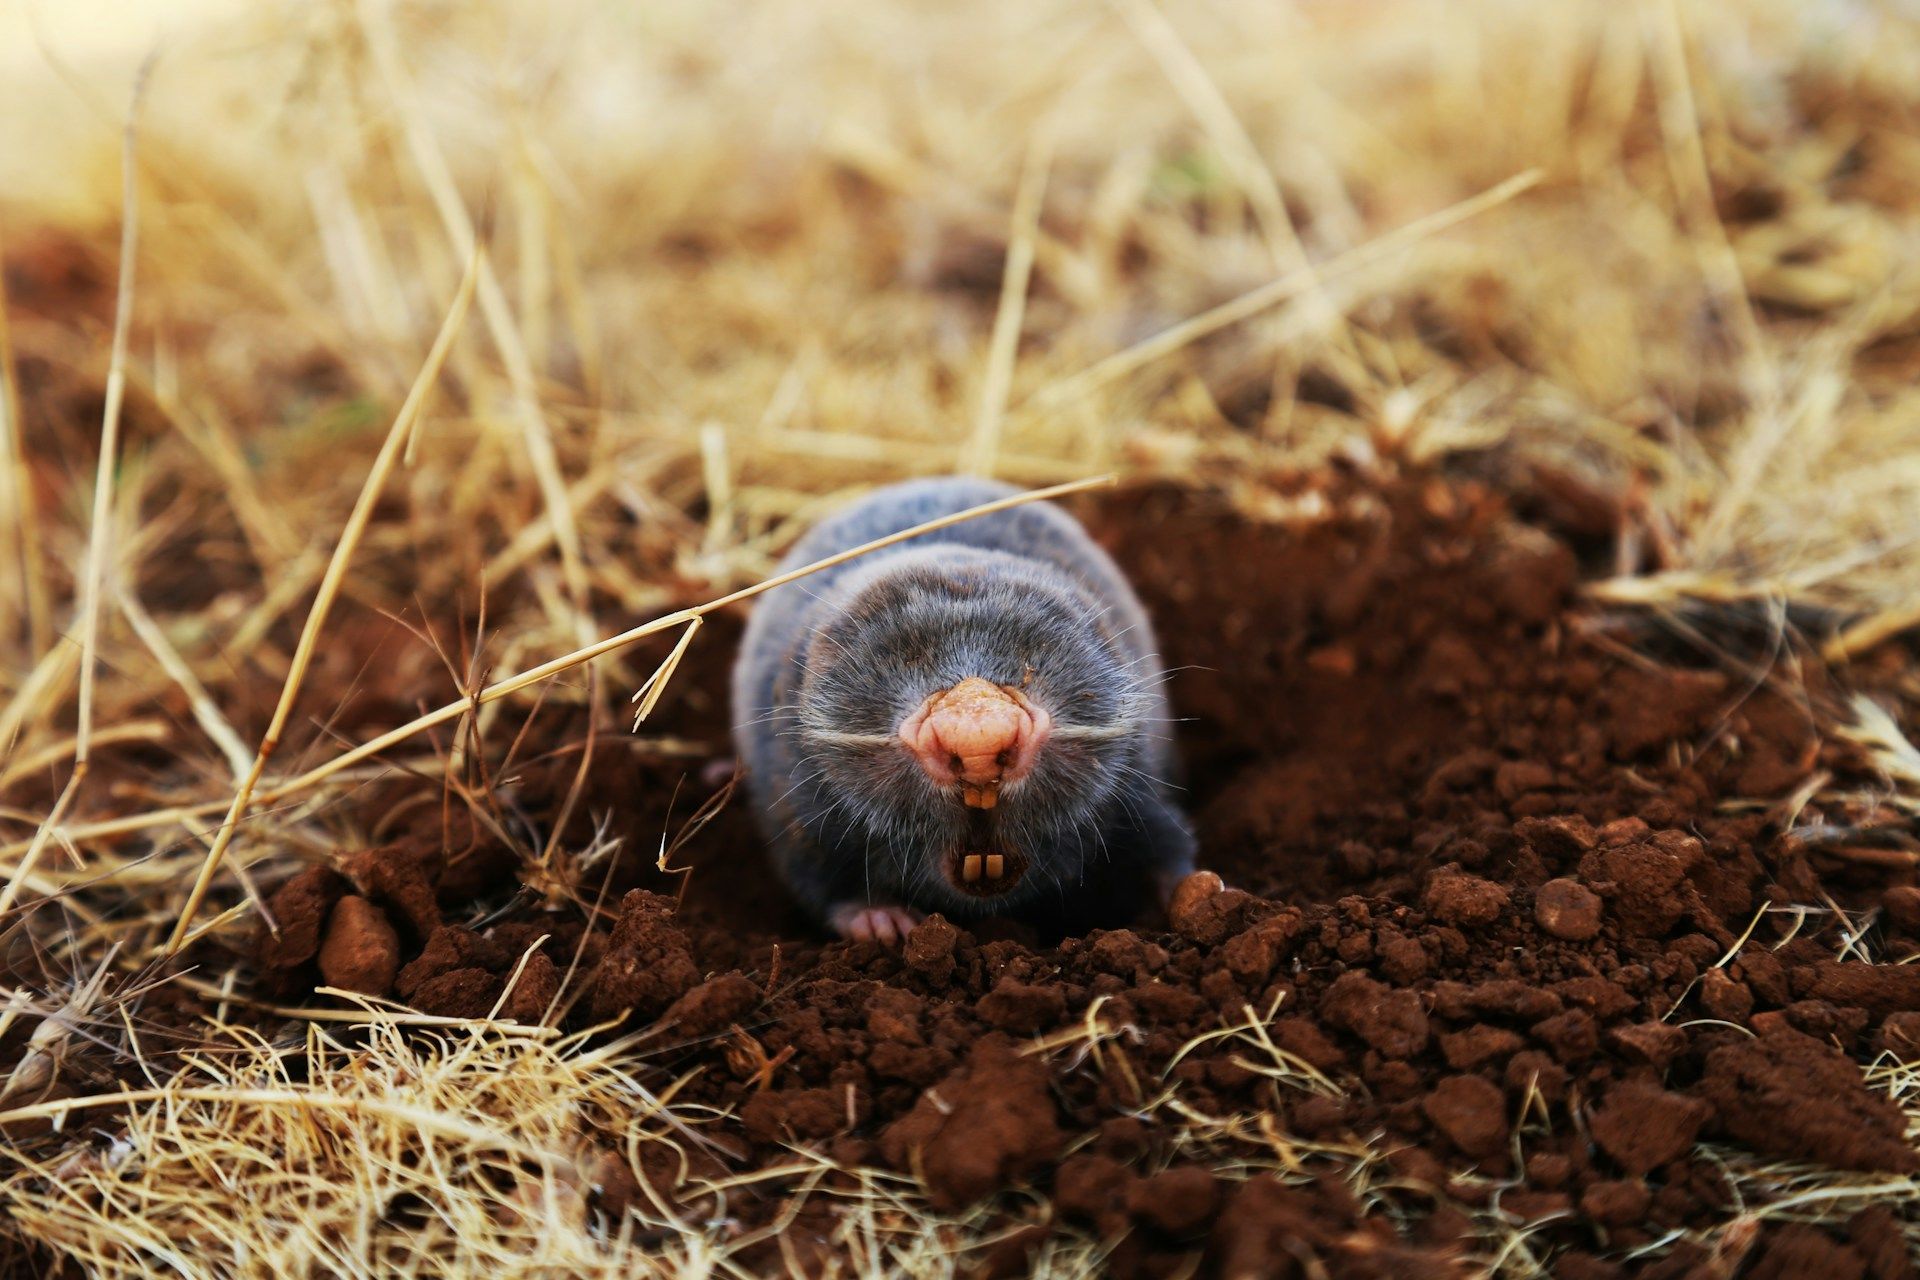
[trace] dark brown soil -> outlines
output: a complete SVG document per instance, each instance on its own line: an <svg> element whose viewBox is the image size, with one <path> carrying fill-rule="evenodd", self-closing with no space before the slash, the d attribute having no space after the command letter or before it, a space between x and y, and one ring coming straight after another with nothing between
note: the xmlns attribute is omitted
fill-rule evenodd
<svg viewBox="0 0 1920 1280"><path fill-rule="evenodd" d="M1473 1216L1498 1212L1560 1275L1912 1276L1900 1220L1879 1208L1831 1226L1763 1223L1731 1263L1673 1236L1752 1209L1700 1142L1849 1170L1920 1173L1901 1112L1866 1084L1859 1064L1880 1047L1913 1054L1920 1022L1920 915L1913 871L1896 860L1841 862L1779 832L1776 803L1818 771L1870 783L1852 749L1827 734L1838 681L1791 642L1766 646L1741 627L1680 633L1579 605L1574 547L1472 484L1423 479L1371 484L1319 477L1328 510L1308 520L1253 522L1217 499L1155 488L1086 511L1148 596L1171 668L1204 860L1230 887L1181 902L1168 920L1050 940L1007 924L970 932L933 918L900 951L823 942L781 897L736 804L673 853L679 876L651 870L660 839L721 788L727 710L719 700L734 618L704 635L660 714L659 730L709 745L710 759L653 758L618 740L597 750L567 844L606 814L627 837L600 926L583 939L580 912L513 895L517 859L463 821L442 833L437 799L420 828L287 883L271 902L283 933L257 953L265 987L287 993L326 978L449 1015L557 1016L665 1023L660 1072L690 1079L679 1098L731 1109L741 1167L779 1163L790 1143L912 1174L950 1211L1017 1184L1037 1195L1005 1200L1006 1240L975 1259L984 1274L1017 1275L1053 1231L1111 1239L1114 1275L1467 1275L1486 1255ZM579 760L565 750L517 769L516 807L534 825L555 812ZM1815 804L1797 822L1886 825L1895 814ZM1844 961L1834 906L1875 927ZM771 1216L791 1187L774 1179L743 1214ZM1206 1118L1249 1117L1236 1132L1180 1133ZM806 1261L826 1236L794 1230L785 1240ZM1358 1150L1379 1157L1363 1180L1343 1175ZM411 782L361 803L418 802Z"/></svg>

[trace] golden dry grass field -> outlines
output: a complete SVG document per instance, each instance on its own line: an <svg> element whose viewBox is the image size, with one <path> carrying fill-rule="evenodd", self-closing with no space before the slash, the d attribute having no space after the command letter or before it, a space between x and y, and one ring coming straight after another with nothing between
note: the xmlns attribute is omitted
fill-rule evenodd
<svg viewBox="0 0 1920 1280"><path fill-rule="evenodd" d="M0 1262L17 1275L1910 1275L1920 1230L1920 837L1920 10L1902 0L802 3L393 3L65 7L11 0L0 28ZM1100 481L1067 501L1141 580L1175 672L1203 858L1238 888L1196 917L1065 939L945 929L901 956L819 938L780 901L726 779L726 669L745 603L801 529L877 482L959 470L1038 487ZM323 949L347 901L378 918L392 963L348 993ZM1605 906L1605 931L1571 941L1545 904L1573 890ZM1378 1010L1405 1006L1417 1037L1381 1032ZM1626 1135L1644 1109L1678 1144ZM951 1110L962 1087L1006 1103Z"/></svg>

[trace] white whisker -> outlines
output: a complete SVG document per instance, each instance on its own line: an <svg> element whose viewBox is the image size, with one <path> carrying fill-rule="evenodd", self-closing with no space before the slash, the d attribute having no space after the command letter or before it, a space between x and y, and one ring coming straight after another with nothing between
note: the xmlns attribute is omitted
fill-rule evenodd
<svg viewBox="0 0 1920 1280"><path fill-rule="evenodd" d="M884 748L898 744L900 739L894 734L857 733L825 729L803 725L798 732L801 737L833 746L867 748L873 749Z"/></svg>
<svg viewBox="0 0 1920 1280"><path fill-rule="evenodd" d="M1051 737L1072 741L1110 741L1124 738L1135 732L1139 726L1134 720L1102 725L1056 725L1051 731Z"/></svg>

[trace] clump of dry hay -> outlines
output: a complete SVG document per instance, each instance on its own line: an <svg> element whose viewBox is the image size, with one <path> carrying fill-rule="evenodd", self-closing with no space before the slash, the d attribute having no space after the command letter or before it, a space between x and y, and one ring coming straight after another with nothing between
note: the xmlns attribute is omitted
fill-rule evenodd
<svg viewBox="0 0 1920 1280"><path fill-rule="evenodd" d="M791 531L858 484L963 466L1040 484L1116 468L1182 475L1271 514L1273 477L1328 454L1379 467L1458 453L1584 512L1620 547L1615 599L1777 597L1834 611L1836 656L1914 623L1920 565L1920 150L1900 124L1920 107L1920 35L1913 18L1836 3L1284 6L1230 1L1170 17L1147 1L846 9L791 2L732 6L395 6L368 0L209 21L161 49L140 111L138 248L116 463L100 466L121 203L115 160L131 65L48 44L56 74L5 76L10 118L49 117L47 153L13 139L0 218L13 295L0 310L0 752L0 841L10 940L75 991L112 956L127 972L75 1023L106 1046L136 1053L121 1013L174 922L297 662L295 639L380 443L464 288L474 297L367 525L315 653L317 697L296 705L266 790L346 748L331 726L354 705L438 704L671 606L685 580L727 590L762 578ZM546 1174L586 1129L645 1120L664 1143L683 1131L635 1101L616 1058L547 1037L482 1029L411 1041L378 1017L367 1045L312 1038L294 1100L279 1050L232 1042L153 1088L202 1091L125 1112L136 1175L91 1138L26 1162L4 1184L12 1220L95 1263L176 1247L146 1231L131 1184L250 1243L232 1270L335 1264L373 1241L354 1195L398 1196L432 1173L395 1155L437 1123L459 1177L428 1249L383 1236L379 1268L494 1267L531 1229L499 1211L514 1187L573 1195ZM584 681L475 707L455 746L421 740L251 815L197 926L250 927L253 882L369 833L341 830L331 800L395 765L439 774L512 732L534 698L606 708ZM263 1224L210 1159L299 1141L317 1155L280 1193L339 1230ZM623 1267L632 1253L561 1212L537 1255L566 1270ZM377 671L359 665L395 616L457 652L485 600L487 640L443 669L427 645ZM876 1268L937 1245L942 1227L895 1187L870 1184L909 1251L855 1250ZM725 1269L725 1246L702 1228L681 1234L672 1266ZM12 994L10 1024L68 1006L53 980ZM313 1101L376 1098L391 1083L412 1111ZM604 678L631 687L647 667L610 658ZM77 757L91 769L50 822Z"/></svg>
<svg viewBox="0 0 1920 1280"><path fill-rule="evenodd" d="M60 1121L75 1136L48 1161L16 1154L4 1190L15 1233L103 1275L147 1275L157 1266L182 1274L291 1275L321 1267L349 1274L393 1276L551 1275L676 1276L752 1274L732 1256L777 1239L792 1217L747 1233L729 1230L726 1185L693 1184L692 1213L661 1198L666 1187L683 1187L684 1152L707 1142L704 1117L654 1094L636 1079L641 1065L633 1038L589 1048L587 1038L504 1024L446 1025L368 1007L351 1042L312 1024L303 1041L275 1046L244 1027L219 1026L192 1064L164 1085L111 1099L111 1121L66 1101L15 1110L9 1121L32 1115ZM858 1183L845 1230L856 1247L863 1232L876 1261L934 1256L942 1222L895 1188ZM628 1211L616 1222L588 1207L611 1190ZM808 1167L801 1165L796 1210L807 1198ZM643 1168L662 1185L632 1177Z"/></svg>
<svg viewBox="0 0 1920 1280"><path fill-rule="evenodd" d="M12 1109L0 1121L53 1120L72 1136L45 1157L17 1151L0 1186L18 1240L84 1263L92 1275L143 1276L159 1265L182 1274L289 1275L317 1268L380 1276L688 1276L765 1274L771 1256L805 1270L782 1240L806 1208L832 1203L831 1240L859 1275L946 1277L967 1274L998 1237L986 1207L958 1216L935 1212L908 1179L875 1170L842 1170L803 1150L788 1164L722 1182L687 1173L688 1150L726 1140L706 1134L714 1116L647 1089L646 1033L596 1045L591 1035L495 1022L461 1024L362 1005L346 1038L317 1023L275 1044L248 1028L218 1023L186 1067L155 1087ZM1301 1183L1332 1172L1362 1201L1392 1215L1441 1193L1408 1183L1367 1144L1311 1141L1285 1135L1266 1115L1212 1116L1181 1098L1170 1064L1162 1080L1124 1079L1142 1119L1180 1132L1179 1153L1234 1179L1266 1174ZM1833 1221L1874 1205L1898 1212L1920 1203L1920 1181L1797 1166L1729 1147L1711 1149L1729 1184L1753 1201L1713 1242L1736 1266L1764 1221ZM1465 1207L1479 1245L1466 1262L1493 1276L1550 1275L1550 1263L1527 1240L1539 1225L1502 1212L1496 1182L1486 1204ZM1334 1092L1332 1083L1274 1044L1252 1008L1208 1037L1238 1043L1244 1064L1286 1090ZM1094 1005L1082 1026L1029 1047L1111 1080L1131 1070L1100 1047L1127 1035ZM1062 1277L1099 1274L1101 1243L1064 1234L1035 1259L1035 1274ZM789 1187L784 1212L766 1225L742 1231L730 1217L727 1198L772 1179ZM1920 1127L1920 1067L1884 1060L1870 1071ZM1515 1129L1516 1153L1552 1128L1544 1107ZM1656 1255L1684 1234L1678 1231L1639 1252Z"/></svg>

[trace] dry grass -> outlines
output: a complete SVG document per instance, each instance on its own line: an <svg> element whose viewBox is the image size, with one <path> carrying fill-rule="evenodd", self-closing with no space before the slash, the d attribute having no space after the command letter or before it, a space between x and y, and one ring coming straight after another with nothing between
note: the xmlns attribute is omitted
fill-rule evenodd
<svg viewBox="0 0 1920 1280"><path fill-rule="evenodd" d="M811 4L459 6L341 2L246 12L169 38L152 64L125 219L116 169L133 65L63 47L57 26L0 103L49 123L8 140L0 238L14 270L0 315L0 929L55 979L11 993L0 1027L26 1020L145 1062L131 1010L167 940L253 927L252 881L368 838L333 802L398 767L452 780L506 751L539 699L614 723L615 696L695 640L684 583L719 597L763 580L792 531L860 484L961 466L1039 485L1111 471L1166 473L1224 490L1256 519L1281 512L1273 482L1330 455L1369 468L1451 456L1589 512L1619 545L1613 600L1761 597L1829 611L1836 659L1914 622L1920 545L1920 23L1889 6L1792 3L1211 4L1177 11L1148 2L830 7ZM577 1213L583 1148L597 1133L693 1142L701 1123L635 1091L630 1053L496 1026L408 1037L383 1013L364 1039L265 1045L226 1025L150 1099L18 1152L3 1189L15 1232L107 1268L263 1274L318 1265L373 1273L637 1268L640 1244ZM862 1271L941 1274L952 1233L900 1185L870 1175L843 1220ZM600 682L518 681L640 618L681 646L595 662ZM646 1246L657 1271L724 1272L741 1245L711 1223L679 1223ZM1243 1116L1182 1120L1245 1167L1300 1168ZM1809 1197L1764 1212L1810 1212L1872 1190L1799 1171L1750 1170ZM1898 717L1863 711L1862 743L1912 772ZM260 1198L235 1196L230 1170L279 1152L286 1177ZM1257 1020L1233 1033L1277 1087L1318 1087L1259 1043ZM1489 1266L1522 1275L1540 1261L1489 1220ZM443 703L448 740L381 733ZM435 1206L399 1232L368 1208L413 1196ZM1097 1266L1091 1242L1049 1260L1057 1275ZM392 642L397 618L446 648ZM1889 1063L1885 1084L1911 1106L1912 1077Z"/></svg>
<svg viewBox="0 0 1920 1280"><path fill-rule="evenodd" d="M16 1235L107 1277L151 1274L281 1276L315 1269L363 1276L747 1276L804 1262L781 1237L808 1211L831 1210L820 1241L862 1275L964 1276L998 1236L987 1206L957 1217L932 1210L909 1180L878 1170L838 1171L810 1152L748 1176L713 1179L689 1170L688 1151L728 1140L708 1132L720 1117L649 1089L646 1033L596 1044L592 1034L421 1017L361 1003L345 1036L316 1021L269 1042L255 1029L216 1021L187 1064L162 1083L0 1111L0 1124L52 1120L66 1135L16 1149L0 1186ZM1440 1202L1467 1214L1476 1236L1465 1264L1498 1277L1550 1274L1549 1259L1529 1244L1532 1224L1500 1209L1499 1184L1478 1208L1397 1174L1372 1144L1305 1141L1280 1131L1266 1114L1212 1116L1184 1101L1170 1074L1148 1082L1100 1044L1126 1040L1127 1028L1104 1024L1093 1009L1084 1028L1034 1046L1135 1094L1138 1117L1181 1134L1174 1153L1236 1179L1264 1173L1298 1183L1334 1174L1369 1208L1410 1224ZM1701 1152L1749 1204L1707 1241L1736 1268L1763 1221L1834 1221L1876 1204L1902 1215L1920 1204L1920 1181L1766 1161L1736 1148L1706 1146ZM1335 1088L1310 1067L1273 1046L1253 1009L1195 1044L1230 1038L1245 1048L1242 1065L1269 1078L1276 1093ZM1099 1275L1100 1243L1067 1235L1048 1244L1037 1273L1060 1277ZM764 1226L742 1231L729 1216L727 1199L770 1184L783 1194L783 1211ZM1920 1127L1920 1069L1885 1059L1869 1071ZM1535 1137L1575 1120L1542 1107L1520 1116L1513 1135L1517 1163ZM589 1205L613 1187L626 1212L616 1220ZM1682 1236L1678 1231L1637 1251L1656 1255Z"/></svg>
<svg viewBox="0 0 1920 1280"><path fill-rule="evenodd" d="M961 1219L934 1213L906 1179L872 1170L828 1180L831 1168L809 1152L747 1178L714 1180L688 1171L688 1151L726 1142L705 1133L716 1117L646 1088L645 1033L609 1042L506 1023L449 1023L362 1004L349 1039L313 1023L289 1042L269 1043L251 1028L216 1024L190 1064L164 1086L21 1107L0 1114L0 1123L49 1118L75 1135L45 1156L16 1151L1 1187L18 1233L103 1275L208 1274L283 1276L322 1267L337 1274L373 1276L749 1276L787 1251L780 1238L810 1203L834 1202L833 1239L865 1274L951 1276L962 1270L953 1243L991 1241L984 1209ZM739 1230L727 1202L772 1181L789 1195L785 1211L761 1228ZM1054 1274L1095 1275L1096 1245L1086 1241L1054 1246ZM627 1208L616 1222L588 1205L611 1190ZM111 1124L88 1114L111 1109Z"/></svg>

